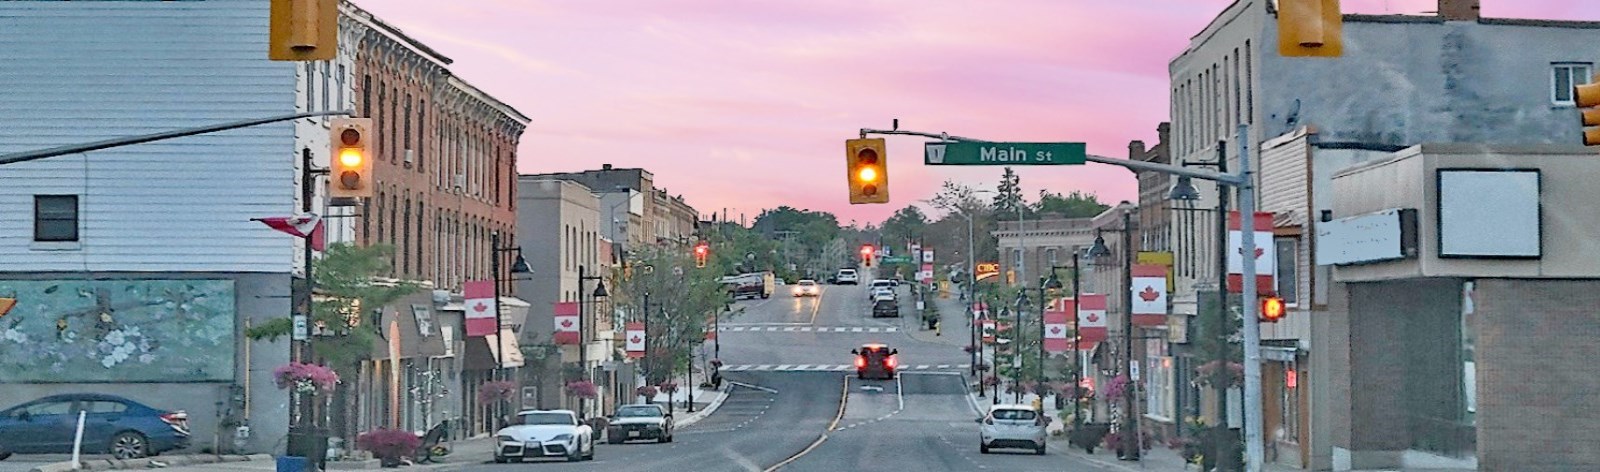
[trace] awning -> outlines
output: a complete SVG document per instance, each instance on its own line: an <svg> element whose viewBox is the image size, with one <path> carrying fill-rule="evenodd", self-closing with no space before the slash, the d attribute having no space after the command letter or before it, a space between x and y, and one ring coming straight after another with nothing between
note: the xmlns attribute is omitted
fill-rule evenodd
<svg viewBox="0 0 1600 472"><path fill-rule="evenodd" d="M489 348L490 359L500 359L499 352L504 350L505 354L501 368L510 368L524 366L524 357L521 351L517 337L509 327L501 330L499 335L492 334L482 337Z"/></svg>

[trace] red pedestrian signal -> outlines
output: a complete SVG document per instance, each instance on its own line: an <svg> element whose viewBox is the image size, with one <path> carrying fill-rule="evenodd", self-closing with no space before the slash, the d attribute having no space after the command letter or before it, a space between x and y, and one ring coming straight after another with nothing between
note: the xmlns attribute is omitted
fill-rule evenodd
<svg viewBox="0 0 1600 472"><path fill-rule="evenodd" d="M1258 318L1260 322L1269 323L1276 323L1286 316L1286 305L1282 298L1276 297L1265 297L1261 299L1260 312Z"/></svg>
<svg viewBox="0 0 1600 472"><path fill-rule="evenodd" d="M875 250L872 245L862 245L860 252L864 266L868 267L872 267L873 263L873 257Z"/></svg>

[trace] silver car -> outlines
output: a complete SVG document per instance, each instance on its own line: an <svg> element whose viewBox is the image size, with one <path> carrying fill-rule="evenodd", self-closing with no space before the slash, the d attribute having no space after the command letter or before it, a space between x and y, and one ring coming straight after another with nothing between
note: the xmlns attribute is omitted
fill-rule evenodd
<svg viewBox="0 0 1600 472"><path fill-rule="evenodd" d="M977 420L980 424L980 452L986 454L993 448L1016 448L1031 449L1038 455L1044 455L1046 451L1046 423L1043 417L1031 407L1026 405L1004 404L993 406L985 417Z"/></svg>

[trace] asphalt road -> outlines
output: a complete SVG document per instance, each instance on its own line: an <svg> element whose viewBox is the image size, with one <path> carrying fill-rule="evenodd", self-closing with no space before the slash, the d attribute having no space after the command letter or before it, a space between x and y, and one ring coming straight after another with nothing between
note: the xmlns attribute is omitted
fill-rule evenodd
<svg viewBox="0 0 1600 472"><path fill-rule="evenodd" d="M474 471L504 470L647 471L764 471L780 465L783 471L1022 471L1101 470L1065 455L1065 445L1055 444L1045 457L1021 450L979 454L977 408L968 400L962 375L969 356L959 348L965 342L929 342L925 332L913 337L919 328L909 302L903 304L903 317L872 319L865 286L829 286L817 297L793 298L784 286L772 299L738 302L743 312L721 321L720 342L726 380L735 383L728 398L716 412L700 422L677 431L674 443L598 444L595 461L575 463L553 460L511 465L483 464L466 469ZM901 365L928 368L902 371L897 380L856 380L852 370L828 370L823 367L848 367L854 360L848 351L868 342L884 343L900 351ZM945 314L953 324L962 318Z"/></svg>

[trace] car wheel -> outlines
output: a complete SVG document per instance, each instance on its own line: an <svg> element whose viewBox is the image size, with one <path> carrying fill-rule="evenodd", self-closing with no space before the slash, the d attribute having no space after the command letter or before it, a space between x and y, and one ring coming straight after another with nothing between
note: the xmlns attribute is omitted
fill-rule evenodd
<svg viewBox="0 0 1600 472"><path fill-rule="evenodd" d="M581 460L583 456L582 449L582 442L579 440L576 450L573 451L568 455L567 460L569 462L577 462Z"/></svg>
<svg viewBox="0 0 1600 472"><path fill-rule="evenodd" d="M980 453L983 454L989 454L990 452L990 448L989 446L980 444Z"/></svg>
<svg viewBox="0 0 1600 472"><path fill-rule="evenodd" d="M584 457L584 460L594 460L595 456L595 452L594 445L591 443L590 447Z"/></svg>
<svg viewBox="0 0 1600 472"><path fill-rule="evenodd" d="M666 435L667 434L663 434L659 436L658 435L657 442L660 443L665 443L670 442L670 436Z"/></svg>
<svg viewBox="0 0 1600 472"><path fill-rule="evenodd" d="M12 455L12 453L4 451L0 451L0 461L2 461L8 458Z"/></svg>
<svg viewBox="0 0 1600 472"><path fill-rule="evenodd" d="M1035 455L1046 455L1046 447L1047 447L1045 443L1041 443L1035 450Z"/></svg>
<svg viewBox="0 0 1600 472"><path fill-rule="evenodd" d="M495 463L503 464L508 462L508 458L497 455L493 457Z"/></svg>
<svg viewBox="0 0 1600 472"><path fill-rule="evenodd" d="M114 436L109 446L109 451L112 456L117 459L134 459L148 456L148 443L145 437L140 433L128 431L120 433Z"/></svg>

